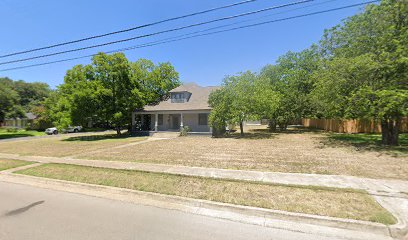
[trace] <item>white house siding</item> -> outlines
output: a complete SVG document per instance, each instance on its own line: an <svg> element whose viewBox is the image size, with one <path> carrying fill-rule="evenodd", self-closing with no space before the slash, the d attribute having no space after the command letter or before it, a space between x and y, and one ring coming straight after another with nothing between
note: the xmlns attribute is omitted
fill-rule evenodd
<svg viewBox="0 0 408 240"><path fill-rule="evenodd" d="M29 122L32 122L32 120L24 119L6 119L4 123L4 127L10 127L19 128L23 128L27 127Z"/></svg>
<svg viewBox="0 0 408 240"><path fill-rule="evenodd" d="M162 124L158 124L158 131L179 131L180 127L181 119L181 113L165 113L167 114L162 114L163 116L163 122ZM199 114L201 113L183 113L183 126L187 126L190 127L192 132L209 132L211 131L210 126L209 126L207 121L207 125L199 125ZM150 125L150 129L154 131L155 128L156 114L154 113L150 114L150 120L151 118ZM173 116L177 116L179 120L176 128L174 124L173 123ZM203 112L203 114L207 114L207 119L208 120L208 117L209 113L207 112Z"/></svg>
<svg viewBox="0 0 408 240"><path fill-rule="evenodd" d="M210 128L207 122L207 125L199 125L199 114L193 113L195 114L184 114L184 126L188 126L190 127L192 132L210 132Z"/></svg>
<svg viewBox="0 0 408 240"><path fill-rule="evenodd" d="M158 127L158 131L167 131L174 130L178 131L179 130L179 126L178 128L173 128L173 120L172 115L178 115L179 117L179 122L180 120L180 114L163 114L163 123L161 126L159 123ZM155 130L154 124L155 126L155 114L152 114L152 116L151 129Z"/></svg>

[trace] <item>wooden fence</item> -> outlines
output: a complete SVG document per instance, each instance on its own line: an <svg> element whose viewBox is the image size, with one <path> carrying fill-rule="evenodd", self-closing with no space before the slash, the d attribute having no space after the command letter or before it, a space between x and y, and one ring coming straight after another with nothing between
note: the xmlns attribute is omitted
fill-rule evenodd
<svg viewBox="0 0 408 240"><path fill-rule="evenodd" d="M348 120L326 119L302 119L302 126L309 127L333 132L344 133L381 133L381 128L380 123L372 120ZM408 118L403 118L401 124L400 128L400 132L408 132Z"/></svg>

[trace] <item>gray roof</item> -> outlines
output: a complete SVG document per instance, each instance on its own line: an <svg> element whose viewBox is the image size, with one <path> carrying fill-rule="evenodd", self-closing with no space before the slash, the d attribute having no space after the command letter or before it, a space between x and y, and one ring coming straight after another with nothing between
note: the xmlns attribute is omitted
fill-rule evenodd
<svg viewBox="0 0 408 240"><path fill-rule="evenodd" d="M29 112L25 114L27 119L28 119L32 120L37 118L37 116L30 112Z"/></svg>
<svg viewBox="0 0 408 240"><path fill-rule="evenodd" d="M219 88L218 86L212 86L202 87L194 83L188 83L180 86L170 91L171 92L190 92L191 94L189 101L184 103L172 103L170 98L165 101L163 101L156 105L152 106L145 106L142 111L170 111L174 110L178 111L199 110L209 110L211 109L208 104L208 99L211 92Z"/></svg>

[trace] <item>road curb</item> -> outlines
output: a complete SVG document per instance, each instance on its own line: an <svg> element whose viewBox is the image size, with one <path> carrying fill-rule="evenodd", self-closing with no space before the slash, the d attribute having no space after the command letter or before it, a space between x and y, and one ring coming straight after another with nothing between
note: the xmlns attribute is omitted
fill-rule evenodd
<svg viewBox="0 0 408 240"><path fill-rule="evenodd" d="M377 202L390 212L397 219L397 223L393 225L389 226L390 235L395 238L400 239L408 239L408 223L406 219L406 217L408 214L408 201L402 198L391 198L387 196L373 196Z"/></svg>
<svg viewBox="0 0 408 240"><path fill-rule="evenodd" d="M367 239L367 234L369 234L371 239L383 239L387 237L391 237L388 227L382 224L363 221L345 219L330 217L296 213L229 204L189 198L132 190L106 186L73 182L22 175L1 173L0 176L0 181L21 184L50 189L105 198L175 210L196 214L225 219L245 223L307 233L316 232L330 229L332 233L330 236L335 237L341 237L346 233L350 234L358 239Z"/></svg>

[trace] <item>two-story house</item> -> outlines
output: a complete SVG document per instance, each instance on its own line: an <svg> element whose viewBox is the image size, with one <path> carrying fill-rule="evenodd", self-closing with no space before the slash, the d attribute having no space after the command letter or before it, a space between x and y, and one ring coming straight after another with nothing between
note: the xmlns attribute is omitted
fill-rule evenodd
<svg viewBox="0 0 408 240"><path fill-rule="evenodd" d="M141 110L134 111L132 115L132 121L134 126L143 131L179 131L183 126L187 126L191 128L191 132L211 133L211 128L208 123L208 116L211 110L208 104L208 100L210 93L220 87L201 87L194 83L189 83L180 86L170 91L170 96L167 100L163 101L156 105L152 106L146 106Z"/></svg>

